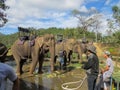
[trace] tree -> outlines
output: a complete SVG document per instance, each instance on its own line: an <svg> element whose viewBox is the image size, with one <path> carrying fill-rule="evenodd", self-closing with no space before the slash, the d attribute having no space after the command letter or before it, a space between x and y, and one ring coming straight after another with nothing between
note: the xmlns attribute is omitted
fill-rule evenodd
<svg viewBox="0 0 120 90"><path fill-rule="evenodd" d="M117 20L116 21L119 25L120 27L120 8L117 6L113 6L112 9L113 13L113 17Z"/></svg>
<svg viewBox="0 0 120 90"><path fill-rule="evenodd" d="M94 14L95 15L91 18L93 23L92 22L91 26L95 32L96 40L94 41L98 42L98 36L100 36L98 30L100 27L101 21L99 19L101 16L101 14L96 14L98 13Z"/></svg>
<svg viewBox="0 0 120 90"><path fill-rule="evenodd" d="M6 0L0 0L0 27L3 27L7 22L8 21L6 16L5 11L9 8L5 3Z"/></svg>
<svg viewBox="0 0 120 90"><path fill-rule="evenodd" d="M79 21L78 27L81 27L84 33L84 37L85 39L85 34L88 29L88 27L94 27L94 26L98 28L98 26L100 22L97 20L99 20L99 16L100 16L102 15L98 13L98 12L95 8L91 8L86 12L82 12L78 10L74 10L72 11L72 15L76 17ZM98 24L98 22L99 22L99 23ZM80 30L81 30L81 29L80 28Z"/></svg>

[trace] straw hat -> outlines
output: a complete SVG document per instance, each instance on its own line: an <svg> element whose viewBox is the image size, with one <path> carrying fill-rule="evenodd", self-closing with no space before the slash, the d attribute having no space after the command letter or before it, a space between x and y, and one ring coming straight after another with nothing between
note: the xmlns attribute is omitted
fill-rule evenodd
<svg viewBox="0 0 120 90"><path fill-rule="evenodd" d="M91 51L93 53L98 53L96 51L96 47L92 45L91 45L87 47L87 50Z"/></svg>

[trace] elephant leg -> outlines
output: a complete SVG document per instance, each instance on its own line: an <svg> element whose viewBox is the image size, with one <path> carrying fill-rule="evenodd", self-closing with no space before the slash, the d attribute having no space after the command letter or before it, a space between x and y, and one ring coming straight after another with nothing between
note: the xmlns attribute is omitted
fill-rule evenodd
<svg viewBox="0 0 120 90"><path fill-rule="evenodd" d="M17 75L21 75L20 70L20 62L17 62L17 67L16 71Z"/></svg>
<svg viewBox="0 0 120 90"><path fill-rule="evenodd" d="M71 59L73 58L71 58L73 51L71 49L68 54L68 59L69 65L71 63Z"/></svg>
<svg viewBox="0 0 120 90"><path fill-rule="evenodd" d="M27 59L22 59L20 62L20 74L24 73L23 72L22 68L24 63L26 60Z"/></svg>
<svg viewBox="0 0 120 90"><path fill-rule="evenodd" d="M40 57L39 64L38 72L39 74L44 73L42 71L42 67L44 59L43 57Z"/></svg>
<svg viewBox="0 0 120 90"><path fill-rule="evenodd" d="M21 75L20 70L20 57L19 56L15 56L14 54L14 58L16 62L17 66L16 67L16 71L17 75Z"/></svg>
<svg viewBox="0 0 120 90"><path fill-rule="evenodd" d="M38 62L39 56L37 53L37 51L33 51L32 54L32 62L30 68L30 73L29 71L30 75L33 75L33 73L36 67Z"/></svg>
<svg viewBox="0 0 120 90"><path fill-rule="evenodd" d="M68 65L67 64L67 58L68 57L64 56L64 66Z"/></svg>
<svg viewBox="0 0 120 90"><path fill-rule="evenodd" d="M68 62L70 65L71 61L71 55L68 55Z"/></svg>
<svg viewBox="0 0 120 90"><path fill-rule="evenodd" d="M56 64L56 63L58 56L56 55L54 59L54 63Z"/></svg>
<svg viewBox="0 0 120 90"><path fill-rule="evenodd" d="M60 63L59 61L60 71L62 68L61 61Z"/></svg>
<svg viewBox="0 0 120 90"><path fill-rule="evenodd" d="M32 58L32 62L30 68L30 74L32 75L34 71L37 64L38 60L33 60Z"/></svg>
<svg viewBox="0 0 120 90"><path fill-rule="evenodd" d="M67 59L65 55L64 58L64 66L63 64L64 67L62 68L66 69L67 63Z"/></svg>

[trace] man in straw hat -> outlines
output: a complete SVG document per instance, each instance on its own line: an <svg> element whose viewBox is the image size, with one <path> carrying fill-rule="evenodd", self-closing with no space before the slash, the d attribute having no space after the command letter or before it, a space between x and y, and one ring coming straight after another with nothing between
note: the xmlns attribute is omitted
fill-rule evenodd
<svg viewBox="0 0 120 90"><path fill-rule="evenodd" d="M88 90L94 90L96 84L96 80L98 76L99 70L99 61L98 57L96 53L96 47L92 45L91 44L88 48L87 46L87 55L88 59L87 57L88 61L83 63L84 65L81 67L86 70L87 78L88 86Z"/></svg>

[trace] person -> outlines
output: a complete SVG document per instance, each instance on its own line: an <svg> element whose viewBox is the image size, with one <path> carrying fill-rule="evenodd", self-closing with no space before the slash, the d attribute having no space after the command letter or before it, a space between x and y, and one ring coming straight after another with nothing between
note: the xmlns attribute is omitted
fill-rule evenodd
<svg viewBox="0 0 120 90"><path fill-rule="evenodd" d="M7 84L6 86L7 82L7 78L8 79L13 82L13 85L12 90L19 90L18 85L18 78L12 67L6 64L0 62L0 90L6 90ZM9 90L10 90L10 89L9 88Z"/></svg>
<svg viewBox="0 0 120 90"><path fill-rule="evenodd" d="M60 49L59 54L57 60L58 61L60 65L60 69L62 69L64 64L64 57L62 49L61 51Z"/></svg>
<svg viewBox="0 0 120 90"><path fill-rule="evenodd" d="M103 84L104 88L103 86L104 90L109 90L110 83L110 79L112 76L112 75L114 68L113 62L111 56L110 52L109 51L105 51L104 56L105 59L106 57L106 64L105 68L101 69L101 70L103 77Z"/></svg>
<svg viewBox="0 0 120 90"><path fill-rule="evenodd" d="M96 49L93 45L89 45L91 46L87 47L87 53L86 51L87 57L87 62L83 62L82 65L83 63L82 68L86 70L87 78L88 86L88 90L95 90L96 82L99 72L99 61L98 57L96 53Z"/></svg>

